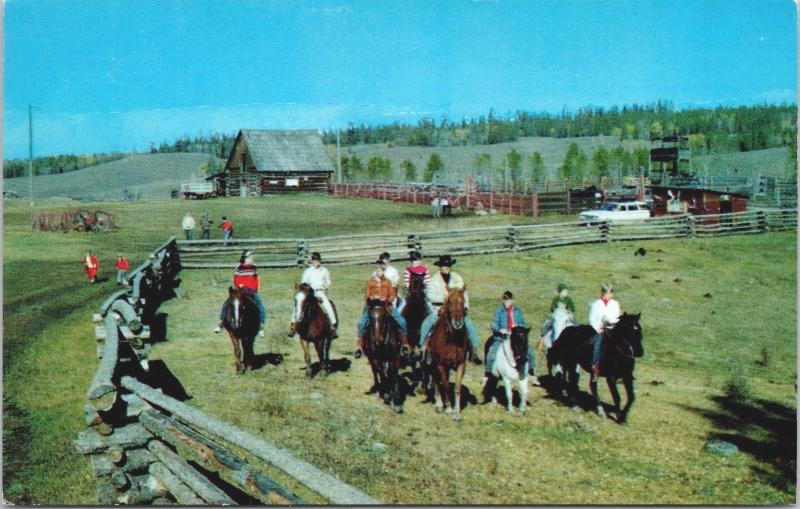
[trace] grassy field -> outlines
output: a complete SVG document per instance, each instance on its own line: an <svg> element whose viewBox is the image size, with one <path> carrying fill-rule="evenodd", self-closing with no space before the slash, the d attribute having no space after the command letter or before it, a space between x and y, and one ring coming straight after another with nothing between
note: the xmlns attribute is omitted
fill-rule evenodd
<svg viewBox="0 0 800 509"><path fill-rule="evenodd" d="M473 319L484 338L501 291L511 288L530 323L538 329L557 283L569 283L582 321L601 281L613 280L624 310L643 313L645 357L637 364L637 398L627 428L584 412L573 412L539 388L532 389L529 414L510 418L501 407L468 404L462 423L455 423L415 397L407 399L404 414L396 416L373 396L363 395L372 380L365 360L352 360L354 329L361 307L360 293L369 268L333 268L333 296L341 316L340 339L333 344L333 358L350 360L349 370L309 381L303 378L300 345L283 337L290 313L292 286L300 270L261 272L268 315L267 339L257 341L255 353L282 352L285 361L235 378L229 340L211 332L230 275L228 271L184 271L185 297L166 303L161 310L169 315L168 341L155 346L151 358L162 359L192 397L188 402L265 437L387 503L602 503L785 504L795 501L796 399L796 233L789 232L713 239L686 239L569 247L523 253L459 258L456 268L470 285ZM115 287L111 282L89 287L79 263L86 247L98 251L107 276L115 253L120 250L137 262L168 236L179 233L179 220L186 211L232 216L238 236L308 236L339 232L399 229L405 231L467 225L506 224L513 219L499 216L456 218L445 223L427 218L428 207L316 197L287 196L266 198L102 204L117 214L119 230L102 235L41 233L28 230L29 209L7 200L4 212L4 493L14 503L90 504L95 486L87 461L73 451L71 441L83 428L84 395L96 367L90 315ZM738 443L742 453L726 459L703 451L704 441L717 436ZM468 366L465 384L471 394L479 394L480 367ZM749 398L734 402L722 388L733 379ZM649 250L645 258L632 255L640 245ZM308 501L319 500L290 483ZM54 202L40 205L52 209L69 205ZM761 364L763 348L769 353L766 365Z"/></svg>

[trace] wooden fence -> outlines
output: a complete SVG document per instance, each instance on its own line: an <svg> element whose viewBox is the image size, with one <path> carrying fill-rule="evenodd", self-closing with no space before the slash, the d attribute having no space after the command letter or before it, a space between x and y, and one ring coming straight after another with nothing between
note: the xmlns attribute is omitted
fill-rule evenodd
<svg viewBox="0 0 800 509"><path fill-rule="evenodd" d="M297 459L284 449L192 407L147 384L150 367L148 359L151 343L162 339L164 325L158 325L157 308L166 300L180 293L179 276L182 265L176 241L173 236L127 277L128 289L119 291L110 296L93 317L100 362L87 394L88 403L84 409L88 430L80 433L75 441L76 449L89 458L97 483L97 502L102 505L122 504L245 505L300 505L302 500L259 470L257 465L243 458L248 454L284 472L334 505L376 505L380 502L308 463Z"/></svg>
<svg viewBox="0 0 800 509"><path fill-rule="evenodd" d="M597 223L590 226L582 226L577 222L570 222L500 226L411 233L388 233L330 236L305 239L245 239L225 242L221 240L177 241L184 268L235 268L242 249L249 249L258 255L258 266L267 268L305 267L311 252L317 251L323 255L326 265L351 265L372 263L380 252L387 251L396 259L405 259L411 251L418 251L427 258L444 254L459 255L485 254L546 248L574 244L611 241L760 233L771 230L794 229L797 225L797 209L763 209L738 213L696 216L683 214L657 217L634 223Z"/></svg>

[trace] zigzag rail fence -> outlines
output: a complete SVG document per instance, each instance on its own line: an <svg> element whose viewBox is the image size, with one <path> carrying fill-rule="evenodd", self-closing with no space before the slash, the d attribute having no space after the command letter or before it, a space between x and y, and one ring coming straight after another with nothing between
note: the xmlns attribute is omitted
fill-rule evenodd
<svg viewBox="0 0 800 509"><path fill-rule="evenodd" d="M753 234L797 228L797 209L759 209L739 213L707 215L693 215L683 214L657 217L637 222L616 223L604 222L582 225L576 221L568 222L455 229L413 233L377 233L331 236L302 239L275 238L238 239L230 241L214 240L177 241L184 268L203 269L234 268L243 249L249 249L259 255L259 268L287 268L305 266L310 253L316 251L322 253L327 265L356 265L372 263L379 252L387 251L395 258L404 258L412 251L418 251L426 258L447 254L456 255L476 255L540 249L575 244L632 240Z"/></svg>
<svg viewBox="0 0 800 509"><path fill-rule="evenodd" d="M88 429L80 433L74 442L76 449L89 458L97 484L97 502L102 505L122 504L247 505L297 505L305 502L262 472L258 466L261 462L283 472L333 504L348 505L376 505L380 502L312 465L296 458L285 449L190 406L150 385L148 356L153 342L162 340L157 310L160 304L180 293L181 258L176 240L172 237L154 251L151 256L127 277L127 289L113 293L93 316L99 364L89 388L84 413Z"/></svg>

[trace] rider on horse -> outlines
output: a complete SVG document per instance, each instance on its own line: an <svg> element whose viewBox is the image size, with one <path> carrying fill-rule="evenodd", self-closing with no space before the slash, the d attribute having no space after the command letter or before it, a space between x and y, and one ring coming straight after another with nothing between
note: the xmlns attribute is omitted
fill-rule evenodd
<svg viewBox="0 0 800 509"><path fill-rule="evenodd" d="M385 269L386 265L383 256L376 263L375 269L367 282L365 289L365 303L367 303L371 300L380 300L383 305L390 311L391 315L399 327L403 336L407 335L406 321L397 309L395 304L397 299L396 288L392 283L385 275ZM357 359L363 354L362 349L362 341L367 329L369 322L369 317L367 305L365 304L363 314L357 329L357 348L354 355ZM402 338L404 343L406 338Z"/></svg>
<svg viewBox="0 0 800 509"><path fill-rule="evenodd" d="M549 344L556 340L553 329L554 323L553 314L557 309L562 308L569 314L570 320L570 325L579 325L574 319L575 306L569 294L569 290L566 284L560 283L557 289L557 294L552 301L549 309L551 316L545 322L542 327L541 334L542 341L541 345L543 345L549 335Z"/></svg>
<svg viewBox="0 0 800 509"><path fill-rule="evenodd" d="M490 345L487 350L486 366L485 373L487 378L490 374L490 370L497 352L497 348L491 348L491 344L495 342L502 342L503 336L510 335L513 328L526 326L522 310L514 303L512 292L507 290L501 296L502 303L495 311L492 326L493 335L490 339ZM535 355L532 348L529 345L527 356L529 374L532 375L532 383L535 385L540 385L535 375Z"/></svg>
<svg viewBox="0 0 800 509"><path fill-rule="evenodd" d="M596 331L593 347L592 372L593 380L600 376L600 363L601 351L603 339L607 330L613 328L619 319L621 314L619 302L614 299L614 290L612 284L608 283L604 283L601 288L601 293L600 298L594 301L591 305L589 315L589 323Z"/></svg>
<svg viewBox="0 0 800 509"><path fill-rule="evenodd" d="M407 293L411 285L412 278L417 277L422 277L425 289L428 288L431 278L428 267L422 264L421 255L417 250L410 253L409 258L411 265L407 266L404 272L404 284ZM404 300L398 304L398 309L401 313L405 306L405 300ZM431 309L430 305L427 306Z"/></svg>
<svg viewBox="0 0 800 509"><path fill-rule="evenodd" d="M261 338L265 336L263 326L266 321L266 316L264 304L258 292L260 285L260 279L256 271L253 252L249 250L245 250L241 255L240 262L234 273L233 282L234 287L241 288L253 299L257 306L259 314L259 320L261 327L258 334ZM222 330L223 322L228 310L229 302L227 298L223 303L220 315L220 322L213 332L218 333Z"/></svg>
<svg viewBox="0 0 800 509"><path fill-rule="evenodd" d="M451 267L457 262L449 255L443 255L433 264L440 267L440 272L432 277L426 293L432 312L428 314L421 326L419 347L424 347L428 335L435 325L439 316L438 312L445 300L450 290L464 288L465 284L463 279L458 273L451 271ZM475 364L480 363L480 356L479 351L480 343L473 323L467 313L463 319L472 348L472 357ZM468 293L464 292L465 310L469 309L469 300Z"/></svg>
<svg viewBox="0 0 800 509"><path fill-rule="evenodd" d="M337 321L335 313L327 295L327 291L331 284L331 280L330 275L327 269L321 265L321 254L315 251L311 256L311 265L304 272L301 278L301 282L309 285L313 290L323 309L329 320L331 328L331 339L338 337L336 330L337 328ZM298 292L295 297L296 304L290 329L289 336L293 336L295 332L297 323L299 319L306 293Z"/></svg>

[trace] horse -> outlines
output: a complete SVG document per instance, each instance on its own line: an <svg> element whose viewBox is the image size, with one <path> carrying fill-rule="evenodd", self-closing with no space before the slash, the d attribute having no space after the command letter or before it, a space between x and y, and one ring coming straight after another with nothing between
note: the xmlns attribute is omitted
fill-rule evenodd
<svg viewBox="0 0 800 509"><path fill-rule="evenodd" d="M507 400L507 409L510 414L514 414L511 382L517 382L520 395L520 412L525 414L528 389L528 336L530 328L520 327L513 327L509 335L504 335L501 341L486 342L484 355L488 362L490 349L494 348L498 350L491 365L487 366L490 376L484 390L487 396L493 394L499 377L503 379Z"/></svg>
<svg viewBox="0 0 800 509"><path fill-rule="evenodd" d="M374 384L367 394L377 392L383 399L385 403L390 404L393 410L398 413L402 413L401 379L399 374L402 344L397 325L391 317L391 313L379 299L369 299L367 303L369 320L367 330L363 342L363 349L372 369Z"/></svg>
<svg viewBox="0 0 800 509"><path fill-rule="evenodd" d="M236 373L240 375L244 373L248 367L253 368L254 358L254 340L260 328L260 323L257 305L253 299L243 288L230 287L229 291L227 311L223 321L223 326L229 334L234 350Z"/></svg>
<svg viewBox="0 0 800 509"><path fill-rule="evenodd" d="M605 377L614 402L614 408L619 424L625 423L628 413L635 398L633 386L635 358L644 356L642 337L643 333L639 321L642 314L630 314L624 313L615 326L607 331L601 353L600 375ZM564 330L548 353L548 362L570 367L566 370L568 396L571 407L575 408L575 399L578 389L578 363L586 372L591 372L593 347L594 328L588 325L569 326ZM598 415L605 416L605 412L599 401L596 382L589 383ZM620 396L615 383L622 378L627 397L626 406L620 410Z"/></svg>
<svg viewBox="0 0 800 509"><path fill-rule="evenodd" d="M454 420L461 420L460 404L462 383L466 365L466 356L468 349L469 341L464 323L465 313L464 288L450 291L439 313L440 318L430 334L429 347L431 362L429 367L436 392L435 399L436 413L452 414ZM451 409L449 371L455 369L455 381L454 400Z"/></svg>
<svg viewBox="0 0 800 509"><path fill-rule="evenodd" d="M552 375L552 372L555 367L557 373L563 373L560 364L552 364L547 354L564 329L574 322L572 316L563 305L556 307L551 316L552 323L550 335L545 333L543 345L543 352L547 361L548 375Z"/></svg>
<svg viewBox="0 0 800 509"><path fill-rule="evenodd" d="M419 337L421 325L428 314L428 307L426 301L424 283L424 278L419 275L412 275L408 291L406 292L405 303L401 314L406 321L408 333L407 339L412 350L419 342Z"/></svg>
<svg viewBox="0 0 800 509"><path fill-rule="evenodd" d="M308 344L313 343L317 353L322 372L326 375L331 372L329 350L330 350L332 329L328 318L317 299L313 289L307 283L300 283L297 290L305 294L303 306L296 328L303 350L305 366L305 374L307 378L312 378L312 372ZM331 300L331 305L336 313L335 306Z"/></svg>

